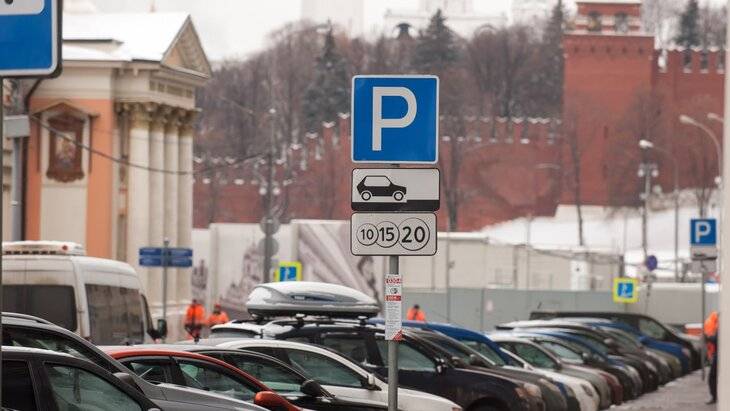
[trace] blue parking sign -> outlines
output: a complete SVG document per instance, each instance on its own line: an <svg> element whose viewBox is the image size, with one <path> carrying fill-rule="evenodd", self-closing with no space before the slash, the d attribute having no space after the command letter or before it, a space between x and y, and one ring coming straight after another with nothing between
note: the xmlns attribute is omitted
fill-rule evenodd
<svg viewBox="0 0 730 411"><path fill-rule="evenodd" d="M20 77L31 76L35 77L52 76L59 74L61 67L61 19L62 13L59 7L60 0L21 0L17 1L0 1L0 77Z"/></svg>
<svg viewBox="0 0 730 411"><path fill-rule="evenodd" d="M438 159L438 100L439 78L431 75L394 75L392 76L354 76L352 82L352 161L358 163L436 163Z"/></svg>
<svg viewBox="0 0 730 411"><path fill-rule="evenodd" d="M708 219L692 219L690 222L690 242L692 246L716 246L717 240L716 219L712 218Z"/></svg>

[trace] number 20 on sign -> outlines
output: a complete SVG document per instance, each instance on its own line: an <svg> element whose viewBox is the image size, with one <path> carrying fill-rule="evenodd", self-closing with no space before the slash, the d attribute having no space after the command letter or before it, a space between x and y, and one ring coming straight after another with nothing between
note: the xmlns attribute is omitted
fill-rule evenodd
<svg viewBox="0 0 730 411"><path fill-rule="evenodd" d="M354 213L351 220L351 246L353 255L433 255L436 251L436 216L432 213Z"/></svg>

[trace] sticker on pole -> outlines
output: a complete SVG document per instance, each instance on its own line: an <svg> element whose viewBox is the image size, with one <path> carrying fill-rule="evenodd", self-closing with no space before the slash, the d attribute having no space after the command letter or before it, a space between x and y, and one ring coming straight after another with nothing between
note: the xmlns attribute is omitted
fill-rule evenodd
<svg viewBox="0 0 730 411"><path fill-rule="evenodd" d="M351 250L354 255L397 256L435 255L437 247L437 234L436 215L432 213L353 213L351 220Z"/></svg>
<svg viewBox="0 0 730 411"><path fill-rule="evenodd" d="M385 340L401 341L403 337L402 334L402 276L399 274L385 274Z"/></svg>

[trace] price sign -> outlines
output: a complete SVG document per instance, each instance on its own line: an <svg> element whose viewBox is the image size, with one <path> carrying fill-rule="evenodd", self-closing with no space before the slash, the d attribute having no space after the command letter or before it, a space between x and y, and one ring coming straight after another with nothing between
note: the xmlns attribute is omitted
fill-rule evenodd
<svg viewBox="0 0 730 411"><path fill-rule="evenodd" d="M402 276L399 274L386 274L385 277L385 339L398 341L402 340Z"/></svg>
<svg viewBox="0 0 730 411"><path fill-rule="evenodd" d="M437 247L436 234L436 215L432 213L354 213L351 220L351 247L353 255L435 255Z"/></svg>

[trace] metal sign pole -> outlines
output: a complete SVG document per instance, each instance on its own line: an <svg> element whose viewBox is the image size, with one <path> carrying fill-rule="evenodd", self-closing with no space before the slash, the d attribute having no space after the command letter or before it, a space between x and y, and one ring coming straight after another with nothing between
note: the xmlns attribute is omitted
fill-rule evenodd
<svg viewBox="0 0 730 411"><path fill-rule="evenodd" d="M163 245L162 268L163 268L162 285L162 318L167 322L167 285L168 281L167 274L167 268L169 263L168 248L170 242L168 238L164 238Z"/></svg>
<svg viewBox="0 0 730 411"><path fill-rule="evenodd" d="M388 411L397 411L398 407L398 399L397 395L398 385L398 341L394 340L387 340L388 352ZM389 256L389 274L399 274L399 256Z"/></svg>
<svg viewBox="0 0 730 411"><path fill-rule="evenodd" d="M704 323L706 316L706 289L707 271L704 260L701 263L702 282L701 287L701 305L702 303L701 312L701 320L700 325L702 338L701 355L701 378L704 382L705 378L706 354L707 350L706 345L706 336L704 330Z"/></svg>

